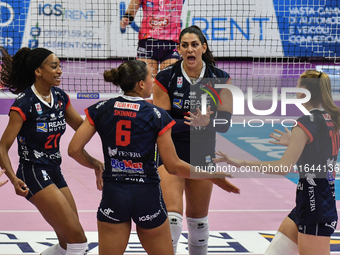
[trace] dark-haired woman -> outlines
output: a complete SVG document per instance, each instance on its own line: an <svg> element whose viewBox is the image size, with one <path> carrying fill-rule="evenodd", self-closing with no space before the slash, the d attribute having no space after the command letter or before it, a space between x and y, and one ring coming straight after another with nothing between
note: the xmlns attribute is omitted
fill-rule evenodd
<svg viewBox="0 0 340 255"><path fill-rule="evenodd" d="M73 107L67 94L59 88L62 72L59 59L54 53L44 48L37 48L33 50L26 48L20 49L12 58L5 49L1 47L2 58L1 71L1 84L15 94L19 94L12 106L9 115L9 122L0 141L0 168L6 169L6 174L14 187L16 194L24 197L37 207L40 213L53 228L58 236L59 244L52 246L41 254L45 255L53 254L84 255L87 249L87 239L79 221L75 202L60 169L61 157L59 147L60 139L68 124L75 130L80 126L83 120ZM18 143L19 165L15 175L8 152L16 138ZM97 168L100 168L100 162L97 162Z"/></svg>
<svg viewBox="0 0 340 255"><path fill-rule="evenodd" d="M116 69L112 69L104 72L104 80L119 86L124 91L124 95L106 101L102 101L86 109L86 119L76 132L69 145L68 154L83 165L91 168L95 167L93 158L84 152L84 147L97 131L102 141L102 145L105 162L105 169L103 175L103 193L101 202L97 212L100 255L123 254L128 243L131 227L131 219L136 223L137 233L146 252L150 255L173 255L169 223L167 216L167 211L163 200L155 158L156 144L166 166L170 173L189 178L191 172L190 165L179 159L176 153L170 134L174 121L163 109L153 105L143 99L151 96L153 84L152 72L145 62L137 60L132 60L122 64ZM200 177L205 177L225 190L231 192L239 192L238 188L228 182L223 175L217 175L213 180L211 173L201 173Z"/></svg>
<svg viewBox="0 0 340 255"><path fill-rule="evenodd" d="M208 46L207 41L200 28L196 26L184 28L180 33L178 50L183 59L158 73L156 77L153 98L154 104L164 109L175 119L176 123L172 130L172 137L178 154L181 159L195 166L213 167L212 159L215 155L215 142L216 132L227 132L232 112L232 96L230 91L226 89L214 89L215 84L230 83L230 77L228 73L215 67L215 62L211 51ZM189 253L193 255L207 255L209 231L208 220L208 211L213 184L205 180L194 180L168 174L163 165L160 164L159 171L161 178L161 185L166 206L169 211L168 215L171 226L171 232L175 254L182 229L183 211L183 193L185 190L186 204L186 213L188 228ZM212 98L207 101L207 108L212 111L213 115L208 111L203 115L200 110L202 102L201 95L207 92L218 93L220 100L216 99L217 103L215 106ZM214 125L214 118L229 120L226 125ZM189 118L190 112L193 118Z"/></svg>
<svg viewBox="0 0 340 255"><path fill-rule="evenodd" d="M265 173L286 175L290 171L280 171L276 169L291 169L296 163L300 178L297 186L296 197L296 206L283 221L264 255L330 255L330 237L336 229L338 219L336 206L334 185L335 179L335 173L340 170L337 161L339 146L340 110L333 102L331 91L331 83L328 75L314 70L308 70L301 75L298 81L297 87L306 89L311 93L311 99L303 105L311 114L300 117L297 121L297 126L293 127L288 147L280 160L274 161L251 161L232 158L221 152L216 153L220 158L214 159L214 162L226 162L238 167L245 166L256 166L261 172L265 168L274 170ZM281 145L286 144L287 136L283 140L277 139ZM305 98L305 93L297 93L297 98Z"/></svg>

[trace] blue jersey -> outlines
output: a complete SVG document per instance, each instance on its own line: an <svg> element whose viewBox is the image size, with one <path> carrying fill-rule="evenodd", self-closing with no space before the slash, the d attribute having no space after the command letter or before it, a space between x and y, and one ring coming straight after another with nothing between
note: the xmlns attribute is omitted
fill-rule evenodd
<svg viewBox="0 0 340 255"><path fill-rule="evenodd" d="M157 138L165 132L175 124L171 117L162 109L153 105L141 98L125 96L120 96L109 100L99 102L85 110L87 118L96 129L101 139L104 156L105 168L103 175L104 180L148 183L153 182L159 183L160 180L158 175L155 157L156 145Z"/></svg>
<svg viewBox="0 0 340 255"><path fill-rule="evenodd" d="M302 128L309 137L309 141L306 145L297 163L300 176L299 182L297 188L296 204L298 216L298 224L303 225L331 222L337 220L337 216L334 185L335 179L335 169L339 147L339 133L334 133L334 125L329 114L322 110L316 109L312 109L310 115L306 115L301 117L297 120L298 126Z"/></svg>
<svg viewBox="0 0 340 255"><path fill-rule="evenodd" d="M52 87L51 90L52 95L50 104L40 99L33 91L31 86L17 97L10 110L19 112L24 121L22 127L17 137L18 145L18 153L20 157L20 163L23 164L27 163L59 166L61 163L61 157L59 145L60 139L66 130L65 111L68 107L70 103L69 97L64 91L57 87Z"/></svg>
<svg viewBox="0 0 340 255"><path fill-rule="evenodd" d="M183 61L167 67L158 73L155 80L156 84L169 95L171 103L171 116L175 119L183 119L188 111L195 113L198 107L201 111L202 99L202 95L207 94L207 102L206 107L210 106L212 111L216 114L217 110L217 102L220 100L218 95L221 89L216 89L215 84L226 84L230 78L229 74L224 71L217 68L212 65L204 65L200 78L196 82L192 83L183 68ZM201 145L208 146L214 149L215 147L215 142L216 132L215 132L204 127L191 127L191 130L179 133L173 133L172 137L176 145L176 141L187 142L193 145Z"/></svg>

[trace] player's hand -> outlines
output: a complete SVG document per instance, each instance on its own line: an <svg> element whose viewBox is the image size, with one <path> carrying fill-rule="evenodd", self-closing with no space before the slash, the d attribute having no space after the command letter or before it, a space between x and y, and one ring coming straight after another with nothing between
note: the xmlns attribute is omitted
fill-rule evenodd
<svg viewBox="0 0 340 255"><path fill-rule="evenodd" d="M188 112L190 116L184 116L185 119L188 120L187 124L197 127L197 126L201 126L203 127L208 125L210 121L210 115L213 114L213 111L210 111L210 107L211 109L210 105L207 109L207 113L203 115L199 108L195 109L197 110L197 114L196 115L191 112Z"/></svg>
<svg viewBox="0 0 340 255"><path fill-rule="evenodd" d="M226 191L229 192L237 194L240 194L240 189L231 183L225 178L213 178L211 179L210 179L213 183L221 188Z"/></svg>
<svg viewBox="0 0 340 255"><path fill-rule="evenodd" d="M4 185L9 181L7 180L3 181L0 182L0 187ZM0 171L0 178L1 176L6 170L4 169Z"/></svg>
<svg viewBox="0 0 340 255"><path fill-rule="evenodd" d="M291 130L289 130L286 126L285 129L286 132L280 131L282 130L274 129L275 133L274 132L269 135L272 138L276 140L277 141L270 141L268 142L274 144L279 145L288 146L290 141L291 134Z"/></svg>
<svg viewBox="0 0 340 255"><path fill-rule="evenodd" d="M13 185L15 189L16 194L20 196L26 197L28 195L29 189L27 186L21 179L17 178L16 178L14 182L13 180Z"/></svg>
<svg viewBox="0 0 340 255"><path fill-rule="evenodd" d="M120 28L122 29L126 29L126 28L129 24L129 19L127 18L122 18L120 22Z"/></svg>
<svg viewBox="0 0 340 255"><path fill-rule="evenodd" d="M103 175L104 164L102 162L98 161L97 163L97 167L93 170L95 170L96 181L96 185L98 190L102 191L103 187L103 180L102 173Z"/></svg>
<svg viewBox="0 0 340 255"><path fill-rule="evenodd" d="M220 151L214 153L219 156L221 157L219 158L213 158L212 160L214 163L225 162L229 164L237 167L241 167L243 165L242 162L244 160L237 159L230 157L226 154Z"/></svg>

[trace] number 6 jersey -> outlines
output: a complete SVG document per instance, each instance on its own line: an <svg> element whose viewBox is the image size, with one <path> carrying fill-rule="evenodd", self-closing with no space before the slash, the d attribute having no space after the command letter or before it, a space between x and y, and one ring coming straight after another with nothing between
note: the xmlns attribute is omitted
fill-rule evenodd
<svg viewBox="0 0 340 255"><path fill-rule="evenodd" d="M174 125L175 121L169 116L165 110L153 105L139 97L120 96L106 101L102 101L85 109L86 116L90 122L96 129L101 138L105 164L105 169L103 175L104 180L109 180L144 183L149 182L159 182L159 179L155 157L156 144L157 138Z"/></svg>

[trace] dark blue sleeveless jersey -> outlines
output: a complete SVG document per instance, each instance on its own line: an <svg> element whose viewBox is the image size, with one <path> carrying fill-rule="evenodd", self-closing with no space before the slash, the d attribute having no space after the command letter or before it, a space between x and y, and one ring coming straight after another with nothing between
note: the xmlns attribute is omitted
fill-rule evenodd
<svg viewBox="0 0 340 255"><path fill-rule="evenodd" d="M68 107L70 103L69 97L64 91L57 87L51 87L52 97L50 105L36 96L31 87L29 87L17 97L10 110L16 111L20 114L24 121L23 125L17 137L18 145L18 153L20 157L20 163L24 164L27 163L59 166L61 163L61 157L59 145L60 139L66 130L65 111Z"/></svg>
<svg viewBox="0 0 340 255"><path fill-rule="evenodd" d="M140 98L124 96L120 96L109 100L99 102L85 110L87 118L96 129L101 138L105 164L105 169L103 175L104 180L108 180L147 183L160 181L157 170L155 155L157 138L174 125L175 123L165 110L155 106Z"/></svg>
<svg viewBox="0 0 340 255"><path fill-rule="evenodd" d="M190 112L197 113L196 108L202 109L202 95L207 94L207 102L206 107L210 106L215 115L217 111L217 102L220 100L218 95L222 89L215 89L215 84L225 84L229 81L230 77L228 73L211 65L206 65L203 79L197 81L193 85L184 74L180 63L176 63L176 64L169 66L158 73L155 80L156 84L169 95L171 103L171 116L175 119L183 119L189 110ZM207 146L209 145L215 147L215 142L216 132L210 130L203 127L191 127L190 131L187 131L179 133L173 133L172 137L174 141L190 142L191 145L203 145Z"/></svg>
<svg viewBox="0 0 340 255"><path fill-rule="evenodd" d="M296 204L299 221L298 224L303 225L331 222L337 220L337 216L334 185L336 169L336 164L339 147L339 133L334 133L334 125L329 114L324 111L318 109L314 109L310 111L312 115L306 115L301 117L297 120L298 124L306 133L309 137L309 142L306 144L301 156L298 161L297 165L300 177L297 189Z"/></svg>

